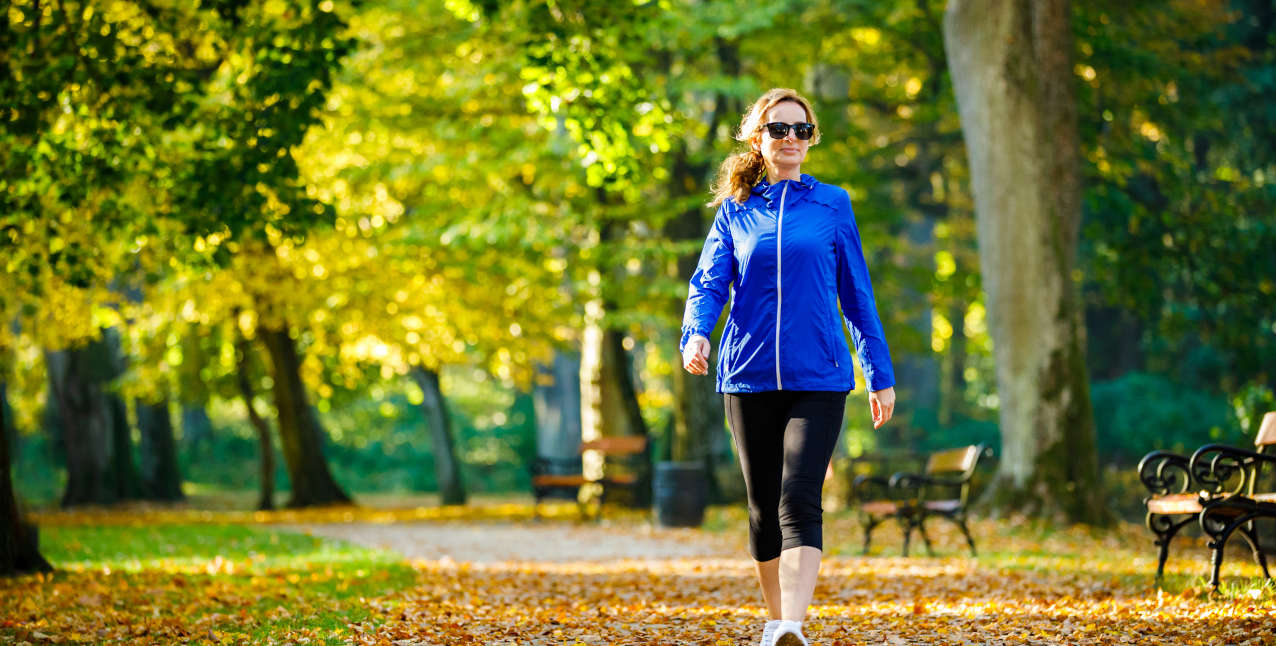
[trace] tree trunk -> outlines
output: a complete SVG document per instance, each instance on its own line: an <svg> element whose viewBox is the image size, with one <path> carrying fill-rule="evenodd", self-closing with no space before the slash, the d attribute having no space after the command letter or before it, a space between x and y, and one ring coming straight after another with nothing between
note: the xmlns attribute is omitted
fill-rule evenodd
<svg viewBox="0 0 1276 646"><path fill-rule="evenodd" d="M675 366L672 387L674 402L672 457L673 461L694 461L710 458L713 435L724 433L725 411L722 398L716 391L713 373L705 376L691 375L682 369L682 361L675 344L672 350L675 356L671 357ZM665 227L667 236L675 240L703 240L708 231L700 208L683 212ZM676 262L677 276L685 280L693 274L700 252L694 251L679 257ZM680 297L670 305L677 321L681 321L684 302ZM682 336L679 328L674 331L675 338ZM688 168L676 168L677 171L690 172ZM675 183L683 183L675 173ZM715 471L710 463L708 474Z"/></svg>
<svg viewBox="0 0 1276 646"><path fill-rule="evenodd" d="M585 441L608 437L632 436L648 434L637 400L627 354L623 346L623 334L620 330L603 328L597 319L587 322L583 335L581 367L581 437ZM649 465L644 464L637 475L641 484L634 489L634 499L627 502L637 507L646 507L651 505L650 479L651 471ZM596 478L603 476L604 456L588 450L582 457L582 466L587 477Z"/></svg>
<svg viewBox="0 0 1276 646"><path fill-rule="evenodd" d="M128 418L126 404L121 396L113 392L105 394L110 415L110 429L112 445L112 466L109 472L109 480L114 485L116 499L120 501L144 499L144 493L142 476L133 452L132 431Z"/></svg>
<svg viewBox="0 0 1276 646"><path fill-rule="evenodd" d="M12 458L10 440L11 431L7 408L6 384L0 381L0 577L23 573L52 571L52 567L39 552L36 528L22 520L12 482L11 465Z"/></svg>
<svg viewBox="0 0 1276 646"><path fill-rule="evenodd" d="M709 499L716 502L722 498L715 461L714 439L725 434L725 410L721 395L717 393L713 372L705 376L691 375L682 369L682 360L675 343L669 350L674 367L672 385L674 405L670 442L671 461L704 463ZM704 191L704 178L711 167L702 160L694 164L685 144L676 149L669 186L670 197L683 198ZM697 205L670 219L663 228L665 236L674 241L702 242L709 230L703 207ZM699 259L699 251L694 249L678 256L672 266L676 281L686 281L693 274ZM716 54L725 74L739 74L738 52L734 43L719 41ZM717 126L728 109L726 95L718 94L715 98L715 108L710 120L709 137L716 136ZM669 302L671 319L679 324L671 330L674 340L681 337L681 322L686 300L680 296Z"/></svg>
<svg viewBox="0 0 1276 646"><path fill-rule="evenodd" d="M1074 267L1080 212L1079 144L1072 63L1072 40L1068 0L951 0L944 15L945 42L967 148L976 213L982 276L996 361L1003 454L991 499L998 507L1022 509L1031 513L1060 513L1073 521L1102 522L1108 519L1098 482L1094 428L1084 354L1084 330Z"/></svg>
<svg viewBox="0 0 1276 646"><path fill-rule="evenodd" d="M57 407L57 419L66 463L67 481L61 503L63 507L114 503L120 498L112 472L116 439L113 430L115 414L103 386L112 375L104 345L99 339L83 347L46 353L51 399L48 405Z"/></svg>
<svg viewBox="0 0 1276 646"><path fill-rule="evenodd" d="M445 399L441 391L438 372L416 365L411 370L412 377L423 392L422 410L429 430L434 458L436 479L443 505L462 505L466 503L467 496L454 446L452 426Z"/></svg>
<svg viewBox="0 0 1276 646"><path fill-rule="evenodd" d="M334 480L322 451L323 432L309 404L300 373L300 361L294 340L286 328L276 329L262 327L258 329L258 335L269 352L273 368L273 392L278 415L278 424L283 452L292 490L287 506L291 508L350 503L351 499Z"/></svg>
<svg viewBox="0 0 1276 646"><path fill-rule="evenodd" d="M141 436L141 466L143 490L147 499L165 501L180 501L185 499L180 472L168 397L151 404L140 400L136 402L138 425Z"/></svg>
<svg viewBox="0 0 1276 646"><path fill-rule="evenodd" d="M955 302L949 307L948 316L952 331L948 351L945 355L941 372L940 403L938 422L941 427L951 425L955 417L965 416L966 364L967 342L964 324L967 307L965 303Z"/></svg>
<svg viewBox="0 0 1276 646"><path fill-rule="evenodd" d="M269 424L257 413L249 365L250 347L246 339L239 335L236 342L237 360L237 384L250 421L257 433L259 444L259 484L260 492L257 508L261 510L274 510L274 483L275 459Z"/></svg>
<svg viewBox="0 0 1276 646"><path fill-rule="evenodd" d="M908 404L889 426L878 431L880 437L893 437L891 443L903 449L918 450L928 422L938 417L940 369L939 363L930 346L934 325L931 302L927 292L906 284L897 296L893 308L913 313L907 324L920 342L918 351L900 354L894 362L898 399ZM905 223L904 234L912 249L928 249L924 258L916 258L915 262L926 265L929 277L934 275L935 220L929 217L917 217ZM912 197L914 205L921 205L920 198Z"/></svg>

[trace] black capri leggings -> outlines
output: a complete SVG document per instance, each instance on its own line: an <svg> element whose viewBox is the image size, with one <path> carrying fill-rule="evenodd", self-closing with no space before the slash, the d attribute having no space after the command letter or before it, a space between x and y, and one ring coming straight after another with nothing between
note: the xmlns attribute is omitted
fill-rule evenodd
<svg viewBox="0 0 1276 646"><path fill-rule="evenodd" d="M750 551L755 561L768 561L780 556L781 550L807 545L822 550L822 517L821 494L825 474L840 432L847 393L818 391L769 391L754 393L724 395L726 413L739 455L747 491L750 529Z"/></svg>

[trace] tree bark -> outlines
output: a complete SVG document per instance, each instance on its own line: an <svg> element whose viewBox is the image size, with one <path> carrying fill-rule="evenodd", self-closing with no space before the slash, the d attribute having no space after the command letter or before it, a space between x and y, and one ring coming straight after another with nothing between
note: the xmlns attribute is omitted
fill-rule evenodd
<svg viewBox="0 0 1276 646"><path fill-rule="evenodd" d="M350 503L352 499L334 480L322 451L324 433L309 404L300 373L300 361L294 340L286 328L264 328L258 328L258 335L269 352L273 368L273 392L278 415L278 424L283 452L290 478L291 494L286 506L291 508Z"/></svg>
<svg viewBox="0 0 1276 646"><path fill-rule="evenodd" d="M605 313L617 309L607 290L615 288L603 284L603 294L586 305L585 327L582 338L580 385L581 389L581 437L583 442L605 437L648 436L648 430L639 406L628 354L623 345L624 332L606 324ZM651 466L643 463L636 474L639 484L632 489L634 499L625 501L636 507L649 507L651 503ZM587 451L582 457L582 466L586 477L599 478L603 476L605 457L594 451ZM617 239L623 232L624 223L611 222L604 224L600 232L602 243Z"/></svg>
<svg viewBox="0 0 1276 646"><path fill-rule="evenodd" d="M114 392L106 393L107 404L110 415L110 428L112 447L112 466L109 472L109 479L115 489L115 496L118 501L137 500L145 498L142 475L133 453L132 428L128 420L127 407L123 398Z"/></svg>
<svg viewBox="0 0 1276 646"><path fill-rule="evenodd" d="M51 398L50 405L56 407L61 440L66 460L67 482L61 503L63 507L114 503L131 493L129 483L137 483L136 469L132 460L127 422L118 397L106 391L106 385L120 372L107 338L92 341L82 347L46 353Z"/></svg>
<svg viewBox="0 0 1276 646"><path fill-rule="evenodd" d="M160 402L150 403L139 400L135 403L141 438L141 466L143 490L147 499L163 501L180 501L185 499L177 456L176 445L168 398L164 397Z"/></svg>
<svg viewBox="0 0 1276 646"><path fill-rule="evenodd" d="M955 417L965 416L966 364L967 340L965 332L964 321L968 306L964 303L954 301L949 308L948 317L952 331L948 351L945 355L941 372L940 403L938 422L942 427L951 425Z"/></svg>
<svg viewBox="0 0 1276 646"><path fill-rule="evenodd" d="M1072 521L1103 522L1108 518L1099 489L1095 437L1084 351L1084 330L1077 283L1073 274L1080 217L1079 143L1072 63L1072 39L1068 0L951 0L944 21L945 43L969 158L984 288L996 362L1003 453L990 501L999 507L1051 514L1058 512Z"/></svg>
<svg viewBox="0 0 1276 646"><path fill-rule="evenodd" d="M8 415L6 385L0 381L0 577L25 573L51 571L52 567L39 552L36 528L22 520L12 482L11 463L12 459L10 438L12 430Z"/></svg>
<svg viewBox="0 0 1276 646"><path fill-rule="evenodd" d="M250 374L249 361L250 345L241 335L236 340L237 360L237 384L250 421L257 433L259 444L259 486L260 492L257 508L261 510L274 510L274 484L275 458L269 424L256 412L255 395Z"/></svg>
<svg viewBox="0 0 1276 646"><path fill-rule="evenodd" d="M434 456L436 481L439 489L442 505L464 505L468 499L455 449L452 426L445 399L441 391L438 372L417 365L412 368L411 375L422 391L424 398L421 406L431 438L432 452Z"/></svg>

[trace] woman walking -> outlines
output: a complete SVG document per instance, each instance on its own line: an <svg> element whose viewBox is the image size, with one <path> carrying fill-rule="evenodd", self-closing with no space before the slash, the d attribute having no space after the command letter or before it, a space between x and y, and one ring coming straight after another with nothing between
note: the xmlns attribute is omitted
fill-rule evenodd
<svg viewBox="0 0 1276 646"><path fill-rule="evenodd" d="M800 626L812 598L822 554L822 484L840 430L847 393L854 388L854 371L838 311L839 301L868 384L870 406L875 429L890 419L894 411L893 371L847 191L800 173L809 146L820 141L817 120L808 102L791 89L772 89L759 98L745 116L736 139L749 143L748 151L728 157L721 165L711 205L719 207L689 287L680 346L685 369L692 374L707 375L711 333L731 292L735 290L718 351L717 390L723 393L728 420L740 458L748 497L750 550L770 618L763 631L761 646L807 646Z"/></svg>

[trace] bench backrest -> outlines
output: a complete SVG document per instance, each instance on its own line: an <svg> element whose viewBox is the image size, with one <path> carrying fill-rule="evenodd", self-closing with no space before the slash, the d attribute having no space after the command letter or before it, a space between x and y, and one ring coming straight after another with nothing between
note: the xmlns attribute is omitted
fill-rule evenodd
<svg viewBox="0 0 1276 646"><path fill-rule="evenodd" d="M1260 428L1255 440L1255 446L1261 450L1276 444L1276 411L1266 413L1261 424Z"/></svg>
<svg viewBox="0 0 1276 646"><path fill-rule="evenodd" d="M633 455L643 453L646 449L648 438L644 436L621 436L617 437L605 437L580 443L579 452L592 450L608 455Z"/></svg>
<svg viewBox="0 0 1276 646"><path fill-rule="evenodd" d="M924 471L928 475L959 474L964 477L973 472L982 449L982 445L970 445L970 446L942 451L930 455Z"/></svg>
<svg viewBox="0 0 1276 646"><path fill-rule="evenodd" d="M986 452L984 445L980 444L936 452L929 457L924 471L927 476L942 478L952 483L945 485L935 485L950 496L955 492L961 508L965 510L970 494L970 483L979 460Z"/></svg>

